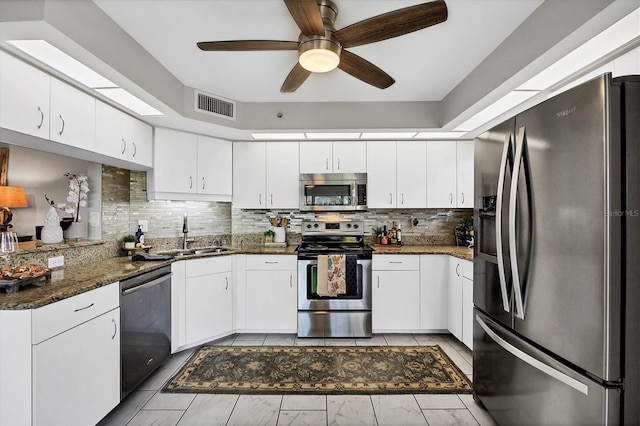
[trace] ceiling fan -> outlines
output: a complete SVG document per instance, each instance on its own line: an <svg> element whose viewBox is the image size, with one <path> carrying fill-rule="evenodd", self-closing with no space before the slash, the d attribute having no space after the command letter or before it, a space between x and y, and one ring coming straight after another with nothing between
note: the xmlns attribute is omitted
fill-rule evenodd
<svg viewBox="0 0 640 426"><path fill-rule="evenodd" d="M444 0L439 0L407 7L369 18L338 30L333 27L338 11L337 6L330 0L284 0L289 11L301 31L298 41L250 40L239 40L198 42L196 46L205 51L252 51L275 50L298 50L298 61L286 78L280 90L282 92L294 92L307 78L313 72L329 72L337 67L356 78L381 89L385 89L395 83L394 79L381 69L363 58L344 49L380 41L410 33L446 21L447 17L447 8Z"/></svg>

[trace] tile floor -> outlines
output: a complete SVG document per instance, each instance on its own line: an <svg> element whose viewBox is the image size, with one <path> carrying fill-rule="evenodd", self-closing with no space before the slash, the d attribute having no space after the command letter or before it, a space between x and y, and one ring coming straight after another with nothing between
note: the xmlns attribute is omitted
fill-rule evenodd
<svg viewBox="0 0 640 426"><path fill-rule="evenodd" d="M403 395L245 395L160 393L162 386L184 363L194 353L191 349L176 354L100 422L100 426L115 425L189 425L394 425L495 425L487 412L477 406L470 394L452 395L431 395L427 394ZM472 359L470 351L450 335L428 334L378 334L369 339L298 338L291 334L238 334L210 343L218 345L252 346L257 345L327 345L439 345L465 374L472 380Z"/></svg>

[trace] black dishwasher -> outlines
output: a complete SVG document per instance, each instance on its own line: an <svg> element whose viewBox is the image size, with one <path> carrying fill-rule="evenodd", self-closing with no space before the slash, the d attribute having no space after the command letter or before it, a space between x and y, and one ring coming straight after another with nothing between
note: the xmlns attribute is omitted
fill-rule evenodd
<svg viewBox="0 0 640 426"><path fill-rule="evenodd" d="M121 400L139 385L169 357L171 348L171 266L164 266L120 282L121 346Z"/></svg>

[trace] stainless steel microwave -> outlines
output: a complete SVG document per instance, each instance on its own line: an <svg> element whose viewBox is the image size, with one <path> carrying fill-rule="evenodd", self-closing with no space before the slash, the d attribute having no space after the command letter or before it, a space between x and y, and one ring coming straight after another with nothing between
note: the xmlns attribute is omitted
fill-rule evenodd
<svg viewBox="0 0 640 426"><path fill-rule="evenodd" d="M344 211L367 210L367 173L361 173L345 174L341 173L330 173L326 174L300 174L300 211Z"/></svg>

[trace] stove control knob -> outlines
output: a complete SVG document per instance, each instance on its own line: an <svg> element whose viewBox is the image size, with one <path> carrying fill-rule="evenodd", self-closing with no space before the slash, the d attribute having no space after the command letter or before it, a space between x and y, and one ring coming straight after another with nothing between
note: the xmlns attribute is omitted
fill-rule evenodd
<svg viewBox="0 0 640 426"><path fill-rule="evenodd" d="M351 228L352 225L349 223L345 226L348 228Z"/></svg>
<svg viewBox="0 0 640 426"><path fill-rule="evenodd" d="M313 227L314 225L314 228L318 228L319 226L319 224L318 223L314 223Z"/></svg>
<svg viewBox="0 0 640 426"><path fill-rule="evenodd" d="M359 225L358 224L354 224L353 227L354 229L358 229L359 227Z"/></svg>
<svg viewBox="0 0 640 426"><path fill-rule="evenodd" d="M307 224L306 227L308 229L312 228L311 227L311 224Z"/></svg>

